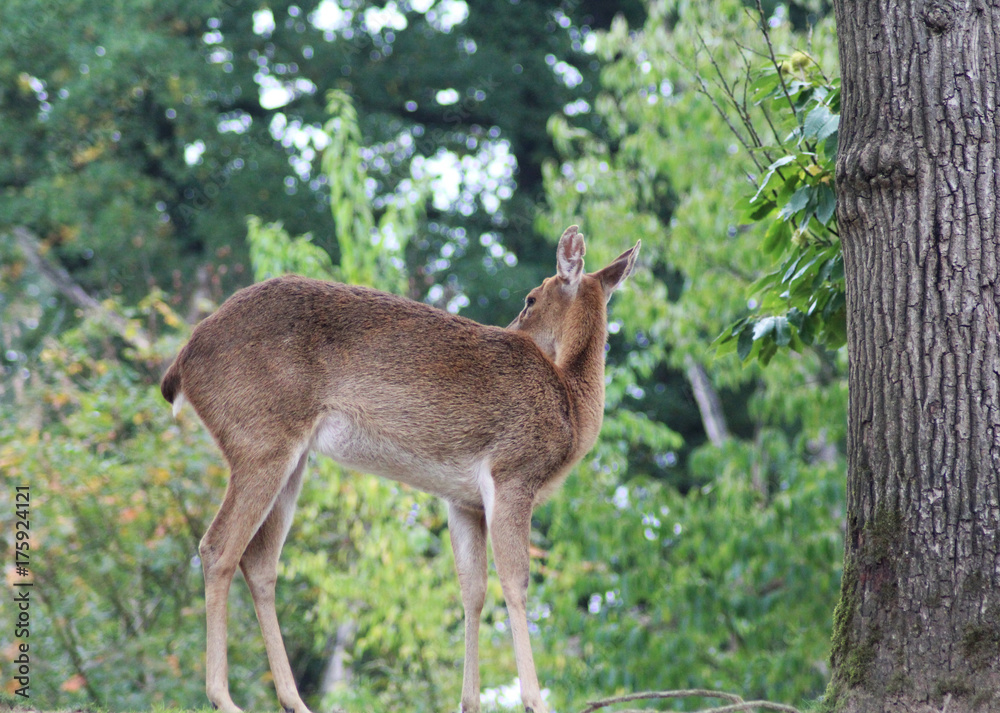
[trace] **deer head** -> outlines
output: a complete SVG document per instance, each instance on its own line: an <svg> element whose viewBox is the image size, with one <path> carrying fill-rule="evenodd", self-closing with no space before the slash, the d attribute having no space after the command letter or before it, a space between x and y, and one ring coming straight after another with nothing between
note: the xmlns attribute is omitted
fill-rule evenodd
<svg viewBox="0 0 1000 713"><path fill-rule="evenodd" d="M508 328L528 334L553 362L561 365L584 342L593 330L606 331L606 305L615 289L634 271L637 256L641 245L641 240L600 271L590 274L584 273L584 257L586 248L583 235L575 224L564 230L557 247L557 274L544 280L542 284L529 292L525 299L525 306Z"/></svg>

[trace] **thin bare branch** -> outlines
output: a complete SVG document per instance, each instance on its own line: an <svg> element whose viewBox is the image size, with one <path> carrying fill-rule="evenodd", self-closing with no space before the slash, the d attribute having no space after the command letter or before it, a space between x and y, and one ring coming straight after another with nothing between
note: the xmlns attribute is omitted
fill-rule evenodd
<svg viewBox="0 0 1000 713"><path fill-rule="evenodd" d="M589 713L611 705L639 700L685 698L690 697L718 698L740 704L743 700L739 695L704 689L687 689L656 692L644 692L628 694L589 702L587 708L583 709L580 713Z"/></svg>
<svg viewBox="0 0 1000 713"><path fill-rule="evenodd" d="M743 60L743 96L740 104L745 121L749 121L750 117L750 106L747 101L747 97L750 91L750 87L753 83L753 67L748 56L746 55L750 53L749 49L736 42L736 46L740 48L740 59ZM754 127L754 137L759 148L764 148L764 143L757 132L756 127ZM754 124L750 122L751 127Z"/></svg>
<svg viewBox="0 0 1000 713"><path fill-rule="evenodd" d="M745 127L750 134L752 142L757 148L761 148L763 144L745 106L741 106L732 89L726 81L725 76L714 55L709 48L700 31L696 29L696 34L713 68L718 79L718 84L733 107L736 111Z"/></svg>
<svg viewBox="0 0 1000 713"><path fill-rule="evenodd" d="M761 30L767 47L770 60L777 72L783 93L796 119L797 123L801 124L798 112L791 98L789 90L780 66L774 53L773 44L771 40L766 16L762 7L761 0L756 0L756 6L759 18Z"/></svg>
<svg viewBox="0 0 1000 713"><path fill-rule="evenodd" d="M695 82L698 91L702 93L709 100L716 112L726 124L732 133L746 150L751 159L759 171L765 171L764 167L757 158L753 149L745 136L735 126L728 115L718 103L710 91L708 82L698 71L689 67L676 55L670 52L670 56L691 75Z"/></svg>
<svg viewBox="0 0 1000 713"><path fill-rule="evenodd" d="M744 143L760 171L764 172L764 167L757 159L755 153L763 155L768 165L773 164L775 159L767 148L757 131L746 102L746 91L751 82L751 66L744 51L754 54L754 52L737 43L740 48L746 74L743 86L744 98L742 104L732 89L725 80L722 70L700 32L696 30L696 34L704 51L708 56L718 78L718 84L726 96L729 104L733 107L750 136L750 140ZM765 107L761 105L760 110L775 139L776 145L783 143L773 122ZM734 126L714 101L713 97L709 96L717 110L721 113L732 131ZM782 180L786 178L781 168L777 168L776 172ZM752 143L756 152L749 147L747 143ZM710 94L702 87L703 94Z"/></svg>
<svg viewBox="0 0 1000 713"><path fill-rule="evenodd" d="M741 55L744 59L745 65L745 86L749 86L752 82L752 66L746 56L746 54L755 54L763 58L763 53L758 52L749 47L743 45L737 41L736 44L741 50ZM779 145L783 143L779 133L769 113L763 103L759 103L758 106L769 128L774 139L775 144ZM773 163L773 159L765 149L764 153L769 163Z"/></svg>
<svg viewBox="0 0 1000 713"><path fill-rule="evenodd" d="M706 709L699 713L736 713L740 711L751 711L764 710L777 711L780 713L801 713L799 710L791 706L762 700L754 700L745 702L738 704Z"/></svg>
<svg viewBox="0 0 1000 713"><path fill-rule="evenodd" d="M736 713L742 711L764 710L777 711L781 713L802 713L797 709L788 705L761 700L745 701L738 695L725 692L702 689L687 689L656 692L643 692L614 697L591 702L580 713L591 713L605 707L617 704L639 700L687 698L694 697L722 699L731 702L725 706L703 709L697 713ZM628 709L617 713L644 713L643 711Z"/></svg>
<svg viewBox="0 0 1000 713"><path fill-rule="evenodd" d="M751 160L760 172L764 172L766 170L764 165L758 159L756 153L756 146L751 146L742 133L738 131L727 114L718 103L708 90L708 84L699 74L697 77L700 81L699 89L709 100L716 111L727 125L731 132L735 135L746 150Z"/></svg>

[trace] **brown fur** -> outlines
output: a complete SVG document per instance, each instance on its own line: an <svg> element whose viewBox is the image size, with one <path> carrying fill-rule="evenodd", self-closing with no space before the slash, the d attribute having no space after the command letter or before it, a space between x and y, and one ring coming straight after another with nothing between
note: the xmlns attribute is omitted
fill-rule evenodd
<svg viewBox="0 0 1000 713"><path fill-rule="evenodd" d="M274 581L278 556L290 523L308 451L317 449L350 466L403 481L446 498L466 618L466 661L462 705L466 712L479 710L478 622L485 593L487 527L510 615L525 708L544 712L527 637L525 603L528 569L528 537L532 507L553 490L596 441L603 414L606 304L611 292L633 271L638 245L596 274L583 274L584 241L574 225L563 234L557 253L558 274L530 292L524 310L507 329L485 326L410 300L366 288L287 276L242 289L199 325L161 381L163 397L172 403L183 393L215 439L231 467L230 483L220 510L201 543L208 625L207 688L212 704L225 711L238 710L229 697L226 670L226 597L237 565L244 571L258 613L279 698L286 710L307 711L295 688L274 612Z"/></svg>

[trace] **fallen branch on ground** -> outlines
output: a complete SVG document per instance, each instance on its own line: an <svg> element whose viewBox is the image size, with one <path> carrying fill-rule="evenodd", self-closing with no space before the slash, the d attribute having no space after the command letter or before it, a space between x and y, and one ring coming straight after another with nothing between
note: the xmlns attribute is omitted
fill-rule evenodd
<svg viewBox="0 0 1000 713"><path fill-rule="evenodd" d="M717 698L731 702L727 705L700 710L696 713L735 713L743 711L766 710L784 713L801 713L798 709L788 705L761 700L745 701L738 695L724 692L701 689L689 689L657 692L643 692L619 696L590 702L580 713L590 713L611 705L638 700L682 698L694 697ZM619 713L647 713L648 709L642 710L630 709L616 712Z"/></svg>

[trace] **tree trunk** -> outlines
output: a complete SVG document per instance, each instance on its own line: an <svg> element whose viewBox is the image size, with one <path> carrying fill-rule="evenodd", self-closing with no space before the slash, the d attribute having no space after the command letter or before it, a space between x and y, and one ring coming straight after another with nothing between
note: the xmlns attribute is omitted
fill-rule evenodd
<svg viewBox="0 0 1000 713"><path fill-rule="evenodd" d="M1000 710L1000 400L1000 341L998 337L1000 196L997 95L1000 66L1000 10L996 3L955 0L840 0L835 2L842 72L842 110L837 171L838 218L845 255L850 388L846 551L841 600L834 617L833 674L826 703L836 711L950 713Z"/></svg>
<svg viewBox="0 0 1000 713"><path fill-rule="evenodd" d="M725 416L720 398L703 366L688 355L685 358L685 372L699 410L706 435L713 446L721 447L729 436Z"/></svg>

